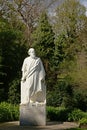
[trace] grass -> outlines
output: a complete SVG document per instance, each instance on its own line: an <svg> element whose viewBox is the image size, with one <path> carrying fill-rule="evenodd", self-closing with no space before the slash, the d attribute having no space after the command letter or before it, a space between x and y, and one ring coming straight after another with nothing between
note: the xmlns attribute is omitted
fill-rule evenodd
<svg viewBox="0 0 87 130"><path fill-rule="evenodd" d="M70 128L72 129L67 129L70 130L87 130L87 128Z"/></svg>

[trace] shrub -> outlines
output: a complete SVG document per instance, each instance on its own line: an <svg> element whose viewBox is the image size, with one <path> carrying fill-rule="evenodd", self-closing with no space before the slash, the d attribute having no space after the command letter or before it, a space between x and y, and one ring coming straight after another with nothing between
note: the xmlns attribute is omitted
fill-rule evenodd
<svg viewBox="0 0 87 130"><path fill-rule="evenodd" d="M78 121L84 117L85 116L84 112L79 109L76 109L74 110L70 113L68 115L68 121Z"/></svg>
<svg viewBox="0 0 87 130"><path fill-rule="evenodd" d="M17 105L13 105L5 102L1 102L3 103L0 103L0 122L11 121L18 120L19 118L19 107Z"/></svg>
<svg viewBox="0 0 87 130"><path fill-rule="evenodd" d="M62 101L62 97L60 93L58 92L60 91L55 90L57 91L48 92L47 95L47 104L48 106L59 107L61 105Z"/></svg>
<svg viewBox="0 0 87 130"><path fill-rule="evenodd" d="M8 102L12 104L19 104L20 100L20 78L15 78L9 85L8 99Z"/></svg>
<svg viewBox="0 0 87 130"><path fill-rule="evenodd" d="M87 118L83 117L85 118L80 119L79 123L81 124L79 125L87 125Z"/></svg>
<svg viewBox="0 0 87 130"><path fill-rule="evenodd" d="M75 103L75 107L83 111L86 111L87 109L87 94L86 90L80 90L76 89L78 90L75 89L74 92L74 97Z"/></svg>
<svg viewBox="0 0 87 130"><path fill-rule="evenodd" d="M53 107L49 106L48 108L47 106L47 118L51 121L66 121L68 117L68 114L69 110L63 107L55 107L57 108Z"/></svg>

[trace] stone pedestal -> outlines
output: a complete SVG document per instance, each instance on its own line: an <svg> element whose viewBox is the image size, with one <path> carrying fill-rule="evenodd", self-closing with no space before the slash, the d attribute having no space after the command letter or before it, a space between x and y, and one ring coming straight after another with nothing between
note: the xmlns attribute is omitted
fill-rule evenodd
<svg viewBox="0 0 87 130"><path fill-rule="evenodd" d="M46 125L46 105L44 104L30 103L26 105L20 105L20 125L37 126L42 126Z"/></svg>

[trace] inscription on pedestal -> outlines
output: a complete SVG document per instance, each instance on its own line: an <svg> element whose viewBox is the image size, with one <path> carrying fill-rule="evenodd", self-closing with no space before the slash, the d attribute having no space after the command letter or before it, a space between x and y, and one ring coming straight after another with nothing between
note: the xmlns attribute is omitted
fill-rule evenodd
<svg viewBox="0 0 87 130"><path fill-rule="evenodd" d="M20 105L20 125L24 125L35 126L36 125L41 126L46 125L46 106L47 105L43 104L30 103L26 105Z"/></svg>

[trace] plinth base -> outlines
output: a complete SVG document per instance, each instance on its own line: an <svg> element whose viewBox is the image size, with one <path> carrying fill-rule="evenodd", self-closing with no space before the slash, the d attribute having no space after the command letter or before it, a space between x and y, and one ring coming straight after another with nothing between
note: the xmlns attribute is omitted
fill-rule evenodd
<svg viewBox="0 0 87 130"><path fill-rule="evenodd" d="M20 125L37 126L42 126L46 125L46 105L44 104L30 103L25 105L20 105Z"/></svg>

